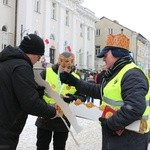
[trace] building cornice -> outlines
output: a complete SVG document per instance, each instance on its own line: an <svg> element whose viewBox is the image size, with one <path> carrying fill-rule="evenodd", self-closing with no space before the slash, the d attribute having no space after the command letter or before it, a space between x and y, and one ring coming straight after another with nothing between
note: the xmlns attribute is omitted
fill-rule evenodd
<svg viewBox="0 0 150 150"><path fill-rule="evenodd" d="M78 5L77 10L77 11L79 14L84 16L95 22L99 20L100 19L96 17L95 14L95 13L88 9L80 5Z"/></svg>
<svg viewBox="0 0 150 150"><path fill-rule="evenodd" d="M83 0L72 0L74 3L81 4L85 1Z"/></svg>
<svg viewBox="0 0 150 150"><path fill-rule="evenodd" d="M68 3L81 4L85 1L83 0L55 0L56 2L63 3Z"/></svg>

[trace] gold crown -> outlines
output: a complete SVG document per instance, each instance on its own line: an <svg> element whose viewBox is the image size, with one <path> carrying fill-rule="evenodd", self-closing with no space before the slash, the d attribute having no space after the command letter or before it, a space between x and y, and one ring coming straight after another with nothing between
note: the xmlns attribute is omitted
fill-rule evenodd
<svg viewBox="0 0 150 150"><path fill-rule="evenodd" d="M107 39L107 43L106 46L110 46L122 48L128 50L129 50L129 38L128 38L123 34L123 30L121 30L121 34L113 35L112 34L108 35Z"/></svg>

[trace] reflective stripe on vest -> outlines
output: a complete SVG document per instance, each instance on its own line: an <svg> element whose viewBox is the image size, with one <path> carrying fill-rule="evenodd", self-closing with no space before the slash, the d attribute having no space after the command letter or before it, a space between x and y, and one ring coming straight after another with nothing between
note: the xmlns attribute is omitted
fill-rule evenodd
<svg viewBox="0 0 150 150"><path fill-rule="evenodd" d="M114 107L119 106L120 106L120 107L124 105L124 102L122 101L115 101L106 97L103 96L103 101L108 104ZM150 100L147 100L146 102L146 106L149 106L150 104Z"/></svg>
<svg viewBox="0 0 150 150"><path fill-rule="evenodd" d="M120 107L124 105L124 104L121 94L121 82L124 75L128 70L135 68L139 69L145 76L147 78L143 71L137 66L133 63L131 63L123 67L121 71L110 81L108 83L104 88L103 93L104 91L102 105L108 105L117 110L121 108ZM146 107L145 111L143 115L143 118L148 118L148 117L150 113L150 88L149 90L146 96L145 95L146 103Z"/></svg>
<svg viewBox="0 0 150 150"><path fill-rule="evenodd" d="M62 88L61 94L63 95L68 93L73 94L76 92L76 88L72 86L68 86L67 84L60 85L62 84L59 85L60 80L59 82L58 74L55 73L52 68L46 68L46 79L44 79L48 82L52 89L58 93L59 93L61 89L59 88ZM43 97L43 99L44 99L46 103L53 104L55 104L56 103L54 99L49 97L46 92ZM73 75L78 78L80 77L76 74L74 73L73 73L71 74Z"/></svg>

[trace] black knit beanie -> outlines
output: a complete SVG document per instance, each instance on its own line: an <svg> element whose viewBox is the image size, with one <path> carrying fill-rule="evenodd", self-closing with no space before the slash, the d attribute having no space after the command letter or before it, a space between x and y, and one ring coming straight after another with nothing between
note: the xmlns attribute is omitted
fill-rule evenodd
<svg viewBox="0 0 150 150"><path fill-rule="evenodd" d="M21 42L19 46L19 48L23 51L28 54L31 54L42 55L40 56L44 55L45 47L43 40L37 35L35 34L30 34L26 36L25 36L23 40Z"/></svg>

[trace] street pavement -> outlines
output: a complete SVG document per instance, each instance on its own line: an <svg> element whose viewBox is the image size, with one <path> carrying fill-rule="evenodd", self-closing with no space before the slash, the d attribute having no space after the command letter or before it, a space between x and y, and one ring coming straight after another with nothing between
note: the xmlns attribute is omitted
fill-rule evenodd
<svg viewBox="0 0 150 150"><path fill-rule="evenodd" d="M80 118L77 118L78 124L82 127L82 131L81 132L77 134L73 128L71 126L71 132L72 132L75 139L78 142L79 146L77 145L73 139L73 138L70 133L66 144L66 150L101 150L101 126L100 126L98 121L96 122ZM17 149L18 150L36 150L36 130L35 121L37 117L29 115L25 126L23 131L20 136L19 143ZM99 101L97 100L95 100L95 105L99 105ZM53 150L52 144L50 144L50 150Z"/></svg>
<svg viewBox="0 0 150 150"><path fill-rule="evenodd" d="M78 147L70 133L69 135L66 146L66 150L101 150L101 140L102 142L101 133L101 127L99 124L99 122L92 121L80 118L77 118L78 124L83 128L81 132L77 134L71 126L71 130L76 140L79 144L79 146ZM18 150L36 150L36 130L35 121L37 117L29 115L29 116L23 131L20 136L19 143L17 149ZM52 144L50 144L50 149L48 150L53 150ZM98 100L97 101L96 99L95 104L98 105ZM150 150L150 147L147 149Z"/></svg>

